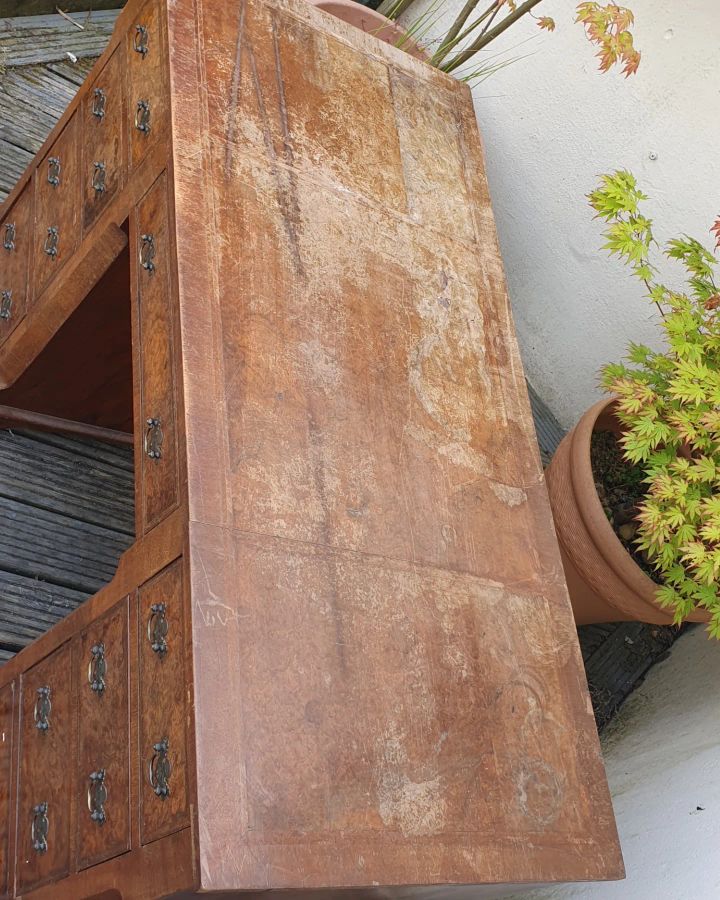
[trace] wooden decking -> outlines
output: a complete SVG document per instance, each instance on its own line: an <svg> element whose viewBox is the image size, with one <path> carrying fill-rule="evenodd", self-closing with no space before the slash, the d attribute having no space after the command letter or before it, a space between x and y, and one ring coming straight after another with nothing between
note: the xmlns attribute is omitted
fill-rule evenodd
<svg viewBox="0 0 720 900"><path fill-rule="evenodd" d="M1 430L0 435L0 659L6 659L54 625L112 578L122 552L132 544L134 533L134 483L132 450L57 435Z"/></svg>
<svg viewBox="0 0 720 900"><path fill-rule="evenodd" d="M106 46L119 10L76 14L71 17L82 29L58 15L0 19L0 201L5 198L42 144L83 82L94 62Z"/></svg>
<svg viewBox="0 0 720 900"><path fill-rule="evenodd" d="M134 524L132 451L72 438L0 429L0 664L55 624L111 578L121 554L132 542ZM0 19L0 201L5 198L54 127L107 43L119 10L73 13L71 22L57 14ZM26 6L15 2L8 8L11 13Z"/></svg>

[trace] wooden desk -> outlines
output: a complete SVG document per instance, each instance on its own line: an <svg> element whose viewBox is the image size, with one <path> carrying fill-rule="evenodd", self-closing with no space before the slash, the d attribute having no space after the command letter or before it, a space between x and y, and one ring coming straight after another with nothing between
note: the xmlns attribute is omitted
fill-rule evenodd
<svg viewBox="0 0 720 900"><path fill-rule="evenodd" d="M0 896L115 900L285 890L293 897L482 896L465 885L620 877L622 861L542 476L506 292L470 94L464 85L296 0L245 0L232 4L129 2L103 58L0 213L0 405L135 436L137 535L111 583L0 670L0 762L9 786L0 799Z"/></svg>

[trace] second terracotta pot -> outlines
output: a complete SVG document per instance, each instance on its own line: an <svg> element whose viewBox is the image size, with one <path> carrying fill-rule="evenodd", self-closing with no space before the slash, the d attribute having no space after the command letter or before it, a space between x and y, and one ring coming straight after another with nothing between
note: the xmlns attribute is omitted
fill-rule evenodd
<svg viewBox="0 0 720 900"><path fill-rule="evenodd" d="M655 600L657 585L634 561L612 528L597 493L591 465L591 438L595 430L619 431L618 423L613 414L613 400L603 400L592 407L561 442L546 473L546 479L567 582L576 622L580 624L620 621L638 621L656 624L672 624L672 611L661 608ZM704 610L690 616L690 621L707 622L709 617Z"/></svg>
<svg viewBox="0 0 720 900"><path fill-rule="evenodd" d="M376 11L350 0L307 0L310 4L356 27L386 43L393 45L419 59L427 61L429 56L399 25Z"/></svg>

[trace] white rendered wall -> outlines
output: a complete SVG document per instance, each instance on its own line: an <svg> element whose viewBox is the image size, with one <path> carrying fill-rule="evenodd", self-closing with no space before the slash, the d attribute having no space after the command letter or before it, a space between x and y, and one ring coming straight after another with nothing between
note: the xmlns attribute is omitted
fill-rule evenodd
<svg viewBox="0 0 720 900"><path fill-rule="evenodd" d="M630 168L653 199L649 209L656 218L656 236L663 240L685 230L712 245L708 229L720 211L720 2L716 0L623 0L636 14L636 45L644 54L638 74L626 80L619 71L599 75L594 54L579 25L573 24L574 0L543 0L534 12L555 17L558 31L545 35L529 17L513 26L492 48L516 47L508 55L530 54L473 88L477 113L485 145L489 179L516 324L528 377L564 426L570 426L598 395L597 372L602 363L619 359L628 340L650 343L657 339L654 315L620 266L598 250L601 243L599 223L593 221L583 196L594 187L597 175L616 168ZM445 7L458 10L463 0L448 0Z"/></svg>
<svg viewBox="0 0 720 900"><path fill-rule="evenodd" d="M652 669L645 683L629 698L603 738L604 755L628 878L622 882L557 886L514 895L515 900L718 900L720 894L720 714L720 646L717 641L709 641L701 627L680 638L666 661Z"/></svg>

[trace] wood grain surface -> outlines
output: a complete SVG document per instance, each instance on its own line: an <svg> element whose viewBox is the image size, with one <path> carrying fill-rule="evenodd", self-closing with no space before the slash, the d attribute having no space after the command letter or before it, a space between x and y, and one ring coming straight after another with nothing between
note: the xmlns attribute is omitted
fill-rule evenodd
<svg viewBox="0 0 720 900"><path fill-rule="evenodd" d="M89 801L80 805L77 823L77 869L83 869L124 852L130 849L130 735L128 626L129 622L128 600L124 599L104 617L82 632L79 639L77 680L79 695L79 751L77 759L76 796L85 799L91 786L90 775L103 770L107 795L103 821L92 820ZM102 645L106 671L103 691L93 690L90 681L93 648Z"/></svg>
<svg viewBox="0 0 720 900"><path fill-rule="evenodd" d="M0 257L2 261L2 276L0 280L0 290L10 293L8 308L3 311L7 315L0 320L0 344L2 344L25 316L28 298L29 263L33 238L33 194L30 185L15 202L0 224Z"/></svg>
<svg viewBox="0 0 720 900"><path fill-rule="evenodd" d="M12 683L0 689L0 777L4 788L0 793L0 822L6 827L0 827L0 897L5 897L8 893L10 866L10 832L9 825L11 813L11 770L13 743L15 734L14 711L15 687Z"/></svg>
<svg viewBox="0 0 720 900"><path fill-rule="evenodd" d="M125 60L122 48L117 48L89 89L82 103L82 130L83 138L81 175L83 203L83 228L85 233L115 196L124 181L126 166L125 156L127 139L125 97L123 86ZM96 164L103 165L103 188L100 192L95 188ZM100 102L96 92L101 92Z"/></svg>
<svg viewBox="0 0 720 900"><path fill-rule="evenodd" d="M41 883L62 878L70 869L71 843L71 796L73 781L73 767L68 765L76 727L76 708L73 697L75 685L72 676L72 644L67 643L23 675L20 738L20 765L18 798L17 883L20 894ZM47 850L36 849L33 829L34 811L39 804L47 804ZM42 722L35 713L39 697L38 690L49 690L50 710L45 731L37 727Z"/></svg>
<svg viewBox="0 0 720 900"><path fill-rule="evenodd" d="M385 886L620 878L622 861L547 500L497 242L474 112L467 88L295 0L246 0L231 14L209 4L170 9L171 87L174 97L175 196L188 464L196 729L201 878L204 890L295 890ZM235 746L238 753L217 763L218 747ZM191 224L199 219L212 225L198 236Z"/></svg>

